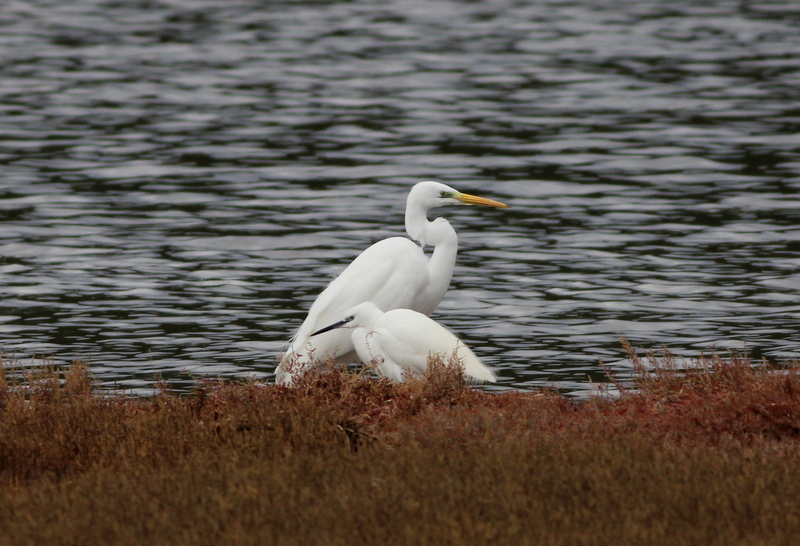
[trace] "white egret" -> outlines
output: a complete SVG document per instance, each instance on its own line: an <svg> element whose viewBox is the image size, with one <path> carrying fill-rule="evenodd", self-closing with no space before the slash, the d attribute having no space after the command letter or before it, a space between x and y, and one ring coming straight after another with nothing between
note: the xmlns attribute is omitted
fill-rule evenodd
<svg viewBox="0 0 800 546"><path fill-rule="evenodd" d="M399 383L409 375L419 375L427 370L429 358L438 356L444 359L445 363L456 361L463 366L465 378L476 381L496 382L496 376L466 345L447 329L423 314L409 309L396 309L384 312L372 302L364 302L349 310L345 319L336 322L310 335L314 336L340 328L351 329L351 340L360 359L366 364L374 364L381 375Z"/></svg>
<svg viewBox="0 0 800 546"><path fill-rule="evenodd" d="M402 237L392 237L377 242L364 251L336 278L325 288L312 305L306 318L296 334L276 370L276 382L289 385L294 377L313 367L317 363L332 359L342 363L351 363L357 357L349 333L337 330L309 339L312 333L344 316L348 310L362 302L371 301L383 311L405 307L427 315L436 308L448 288L453 272L457 250L457 234L446 219L440 218L429 222L426 212L435 207L464 204L508 208L504 203L459 192L450 186L431 181L417 183L409 193L405 214L405 229L412 240ZM429 258L423 250L425 245L434 246Z"/></svg>

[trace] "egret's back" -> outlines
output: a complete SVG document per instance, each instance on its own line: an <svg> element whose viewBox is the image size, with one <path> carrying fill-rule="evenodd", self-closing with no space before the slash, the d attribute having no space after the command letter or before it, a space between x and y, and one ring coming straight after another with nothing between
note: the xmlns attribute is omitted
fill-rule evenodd
<svg viewBox="0 0 800 546"><path fill-rule="evenodd" d="M363 350L362 360L368 355L377 362L379 368L383 374L396 381L403 381L403 373L420 374L427 370L428 359L432 355L440 355L449 360L454 355L463 366L465 376L469 379L479 381L496 382L496 376L466 345L447 329L421 313L406 309L396 309L384 313L364 335L362 340L356 344L360 357Z"/></svg>
<svg viewBox="0 0 800 546"><path fill-rule="evenodd" d="M276 372L276 380L280 383L290 382L294 375L301 373L310 367L313 362L331 359L344 363L352 362L356 355L349 330L333 330L317 336L309 337L313 332L341 319L349 309L364 301L371 301L382 309L393 309L399 307L412 307L415 299L428 283L427 259L421 249L410 240L400 237L394 237L377 242L362 253L335 279L329 284L312 305L306 319L293 339Z"/></svg>

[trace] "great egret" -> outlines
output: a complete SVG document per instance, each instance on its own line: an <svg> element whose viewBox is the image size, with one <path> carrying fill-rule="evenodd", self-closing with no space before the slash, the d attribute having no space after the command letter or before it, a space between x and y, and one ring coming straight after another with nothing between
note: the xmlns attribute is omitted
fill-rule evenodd
<svg viewBox="0 0 800 546"><path fill-rule="evenodd" d="M296 334L276 370L276 382L289 385L294 377L313 367L317 363L332 359L342 363L352 362L357 357L350 336L346 331L334 331L309 339L312 333L344 316L348 310L360 303L370 301L384 311L401 308L408 308L427 315L433 311L442 299L450 283L457 253L457 234L445 218L428 221L426 212L435 207L464 204L508 208L504 203L459 192L450 186L432 181L416 183L409 194L405 214L405 228L412 240L402 237L387 238L372 245L363 252L335 279L325 288L312 305L306 318ZM422 247L428 245L435 247L430 257L426 256Z"/></svg>
<svg viewBox="0 0 800 546"><path fill-rule="evenodd" d="M477 381L496 382L496 377L463 342L445 328L425 315L409 309L396 309L384 312L372 302L364 302L349 310L345 319L336 322L311 334L313 336L340 328L352 329L351 339L359 357L364 364L374 363L380 374L400 383L409 375L419 375L427 370L429 357L439 356L447 362L454 360L463 366L465 378Z"/></svg>

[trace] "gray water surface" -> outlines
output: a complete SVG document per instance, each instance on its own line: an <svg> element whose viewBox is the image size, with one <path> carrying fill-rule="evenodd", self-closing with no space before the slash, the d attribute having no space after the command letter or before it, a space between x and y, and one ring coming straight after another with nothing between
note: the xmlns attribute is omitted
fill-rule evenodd
<svg viewBox="0 0 800 546"><path fill-rule="evenodd" d="M623 334L640 349L666 347L683 356L734 348L776 361L800 358L800 9L795 2L697 1L370 1L332 2L231 1L53 2L40 0L6 3L0 11L0 346L26 362L34 355L52 356L61 363L88 356L97 379L137 392L150 393L156 373L183 389L192 375L266 378L318 292L362 250L381 238L402 233L405 198L412 183L429 178L510 204L511 210L456 208L438 210L459 231L460 251L451 287L433 317L459 334L501 376L501 389L553 383L578 394L602 378L598 358L623 375L631 369L616 337Z"/></svg>

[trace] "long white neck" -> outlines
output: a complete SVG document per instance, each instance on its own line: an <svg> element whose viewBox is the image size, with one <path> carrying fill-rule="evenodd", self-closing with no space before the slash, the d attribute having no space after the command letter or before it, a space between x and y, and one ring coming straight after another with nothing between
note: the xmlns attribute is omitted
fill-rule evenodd
<svg viewBox="0 0 800 546"><path fill-rule="evenodd" d="M425 235L431 222L427 221L427 213L429 209L426 209L421 207L407 206L405 213L405 227L408 234L413 240L418 242L424 246L432 243L428 242Z"/></svg>
<svg viewBox="0 0 800 546"><path fill-rule="evenodd" d="M443 218L437 218L434 222L427 222L424 237L428 244L432 245L434 249L428 261L429 282L425 290L424 296L415 309L427 315L433 311L444 296L449 286L454 268L456 259L458 244L457 234L448 221Z"/></svg>
<svg viewBox="0 0 800 546"><path fill-rule="evenodd" d="M455 231L445 219L439 219L447 229L442 229L443 233L435 245L434 250L428 262L429 276L430 282L426 290L427 300L436 303L431 305L430 309L424 309L420 311L430 315L444 296L450 284L456 260L458 245L458 239Z"/></svg>
<svg viewBox="0 0 800 546"><path fill-rule="evenodd" d="M443 297L449 286L455 264L458 244L457 234L448 221L443 218L438 218L432 222L427 220L427 213L435 204L435 200L425 204L415 195L417 188L424 188L421 183L414 188L409 196L405 217L405 225L408 235L423 246L433 246L434 250L428 261L428 283L423 293L416 298L413 305L414 309L427 315L434 310Z"/></svg>

